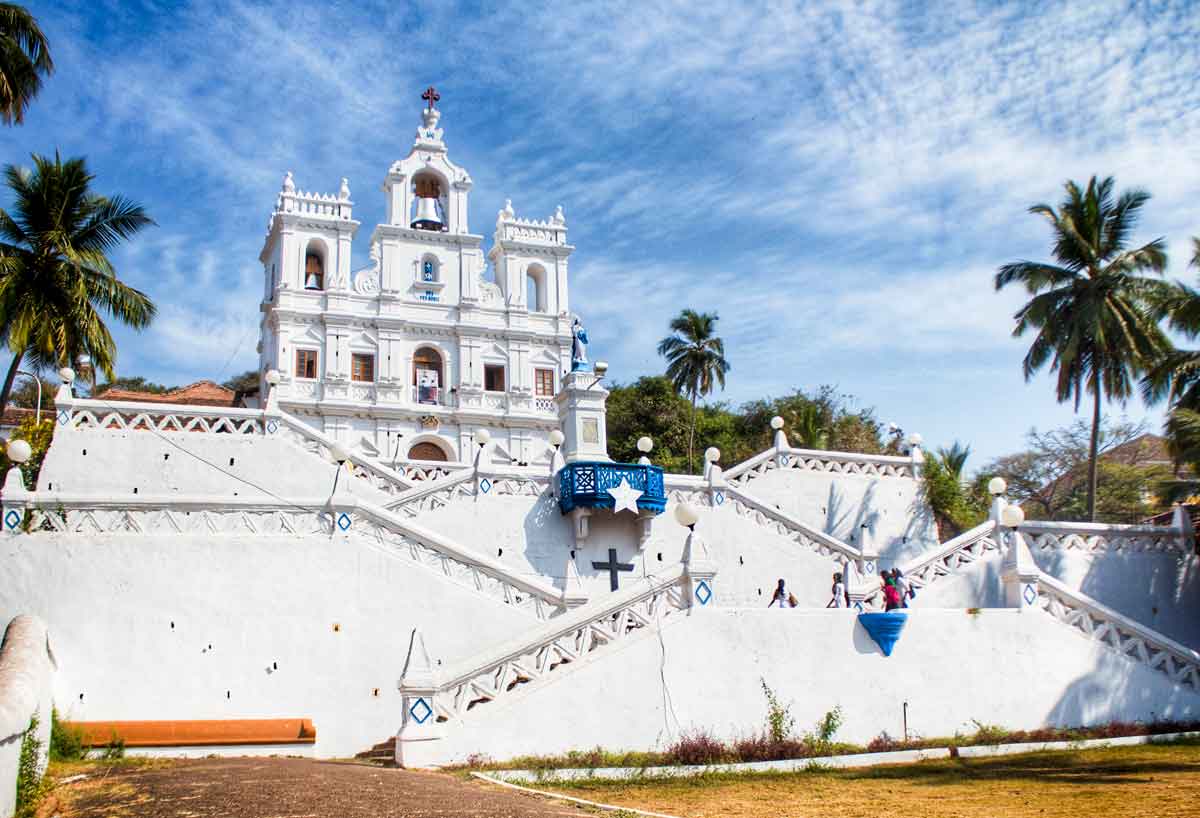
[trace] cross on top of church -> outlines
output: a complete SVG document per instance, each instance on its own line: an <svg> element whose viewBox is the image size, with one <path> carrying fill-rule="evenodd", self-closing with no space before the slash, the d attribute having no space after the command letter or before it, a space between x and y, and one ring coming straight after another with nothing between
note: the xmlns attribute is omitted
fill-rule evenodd
<svg viewBox="0 0 1200 818"><path fill-rule="evenodd" d="M428 108L432 109L435 107L435 103L440 100L440 94L437 92L435 87L431 85L422 93L421 98L428 102Z"/></svg>

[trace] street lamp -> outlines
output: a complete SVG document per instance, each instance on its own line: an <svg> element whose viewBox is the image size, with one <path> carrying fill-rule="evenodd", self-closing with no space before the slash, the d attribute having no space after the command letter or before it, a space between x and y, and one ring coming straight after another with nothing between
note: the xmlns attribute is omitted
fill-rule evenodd
<svg viewBox="0 0 1200 818"><path fill-rule="evenodd" d="M42 387L40 378L32 373L22 370L18 370L16 374L24 375L33 379L37 387L37 398L35 414L35 421L40 427L42 404Z"/></svg>
<svg viewBox="0 0 1200 818"><path fill-rule="evenodd" d="M675 508L674 515L677 522L691 530L693 530L700 517L694 507L687 503L679 503Z"/></svg>
<svg viewBox="0 0 1200 818"><path fill-rule="evenodd" d="M988 492L993 496L999 496L1005 494L1007 487L1006 481L1001 477L997 476L990 479L987 485Z"/></svg>

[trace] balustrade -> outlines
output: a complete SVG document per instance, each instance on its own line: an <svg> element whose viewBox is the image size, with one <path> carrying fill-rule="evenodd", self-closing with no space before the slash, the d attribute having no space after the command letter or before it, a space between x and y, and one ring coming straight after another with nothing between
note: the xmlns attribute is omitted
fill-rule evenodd
<svg viewBox="0 0 1200 818"><path fill-rule="evenodd" d="M613 508L615 504L614 496L608 490L619 488L623 482L634 490L642 492L636 501L638 508L658 514L665 510L666 500L662 467L649 465L591 462L579 462L566 465L559 471L560 507L564 514L578 507L593 508Z"/></svg>

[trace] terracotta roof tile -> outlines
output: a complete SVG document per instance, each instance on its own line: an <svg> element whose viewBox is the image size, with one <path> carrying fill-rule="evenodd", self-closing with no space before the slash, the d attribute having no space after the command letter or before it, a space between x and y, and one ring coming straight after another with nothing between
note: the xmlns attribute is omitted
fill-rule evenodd
<svg viewBox="0 0 1200 818"><path fill-rule="evenodd" d="M98 397L105 400L184 405L234 406L235 392L208 380L203 380L165 393L152 393L116 388L108 390Z"/></svg>

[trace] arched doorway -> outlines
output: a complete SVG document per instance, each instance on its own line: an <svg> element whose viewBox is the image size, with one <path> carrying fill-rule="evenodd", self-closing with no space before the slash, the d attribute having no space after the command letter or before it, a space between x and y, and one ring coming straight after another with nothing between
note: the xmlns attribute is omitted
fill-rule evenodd
<svg viewBox="0 0 1200 818"><path fill-rule="evenodd" d="M408 453L408 459L414 460L444 462L448 461L448 457L443 449L437 445L431 442L426 441L417 443L411 447Z"/></svg>

